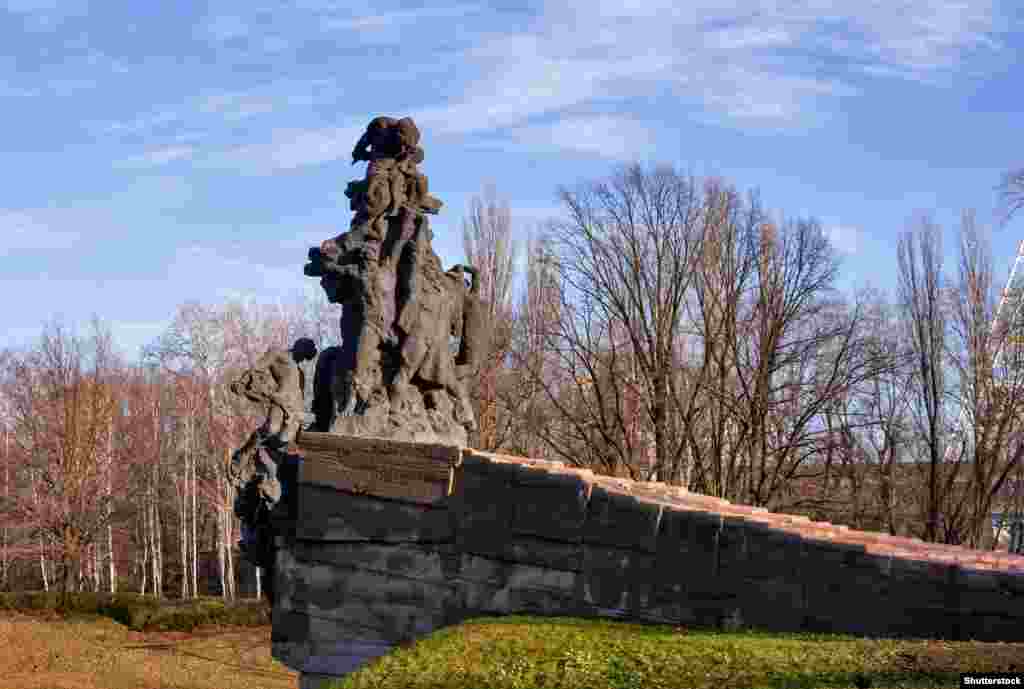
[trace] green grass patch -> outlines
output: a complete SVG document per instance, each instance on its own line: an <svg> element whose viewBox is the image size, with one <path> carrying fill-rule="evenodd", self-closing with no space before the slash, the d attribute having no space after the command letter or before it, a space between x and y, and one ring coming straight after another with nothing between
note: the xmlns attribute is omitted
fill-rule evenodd
<svg viewBox="0 0 1024 689"><path fill-rule="evenodd" d="M341 681L331 689L669 689L688 687L716 689L807 689L825 687L889 688L894 687L958 687L961 671L1011 671L1024 668L1024 644L991 644L918 640L868 639L826 634L774 634L752 631L715 631L611 621L513 616L471 620L436 632L407 647L400 648Z"/></svg>
<svg viewBox="0 0 1024 689"><path fill-rule="evenodd" d="M14 610L29 614L55 614L67 618L96 617L108 617L134 630L143 631L190 631L204 625L260 626L270 624L270 607L265 601L244 601L227 604L220 598L206 597L187 600L158 600L150 596L128 593L75 593L64 595L53 592L0 593L0 610Z"/></svg>

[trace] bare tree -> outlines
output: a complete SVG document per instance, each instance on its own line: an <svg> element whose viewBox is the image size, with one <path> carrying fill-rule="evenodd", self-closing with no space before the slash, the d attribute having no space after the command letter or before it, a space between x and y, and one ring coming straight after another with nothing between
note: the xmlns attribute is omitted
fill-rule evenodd
<svg viewBox="0 0 1024 689"><path fill-rule="evenodd" d="M879 513L878 520L893 536L899 533L905 520L899 501L899 484L896 474L898 463L906 454L912 428L909 418L912 386L908 369L909 358L899 335L898 322L895 314L888 304L879 301L865 316L869 331L868 346L872 348L878 364L875 373L859 391L858 407L860 424L848 424L847 427L860 428L861 446L867 450L864 456L875 476L876 493L875 498Z"/></svg>
<svg viewBox="0 0 1024 689"><path fill-rule="evenodd" d="M11 430L12 424L5 398L0 393L0 433L3 437L0 441L0 452L2 452L3 470L3 506L0 510L0 514L5 514L7 507L11 501L12 476L11 471L12 460L11 455ZM10 584L11 546L11 536L9 520L4 517L2 531L0 535L0 590L8 590ZM0 352L0 371L7 367L8 352Z"/></svg>
<svg viewBox="0 0 1024 689"><path fill-rule="evenodd" d="M737 403L738 383L736 371L737 346L740 342L746 297L755 277L762 214L755 199L745 202L736 191L719 180L709 180L704 186L704 233L700 256L695 266L692 296L689 301L688 322L683 326L691 328L699 345L699 361L692 364L697 383L685 425L690 453L690 487L708 494L724 497L739 483L741 450L741 426L737 423L744 417Z"/></svg>
<svg viewBox="0 0 1024 689"><path fill-rule="evenodd" d="M1024 457L1024 446L1020 443L1021 413L1024 409L1024 353L1017 343L1019 295L1011 295L1004 313L998 313L990 245L977 224L973 213L964 213L960 230L958 286L952 293L952 362L958 378L964 431L965 470L970 476L967 490L953 491L950 484L945 497L946 540L969 543L973 547L992 546L990 524L993 502Z"/></svg>
<svg viewBox="0 0 1024 689"><path fill-rule="evenodd" d="M908 520L903 499L906 485L899 468L906 455L911 429L909 414L912 391L909 385L906 354L895 313L882 294L867 290L858 295L858 318L864 325L860 340L864 356L871 364L871 374L834 398L824 410L822 417L828 433L821 456L823 460L802 469L797 484L815 488L810 493L791 496L786 507L809 508L820 518L868 530L886 530L895 535L904 531Z"/></svg>
<svg viewBox="0 0 1024 689"><path fill-rule="evenodd" d="M170 327L146 353L147 359L159 363L163 373L174 378L174 391L178 461L175 465L174 483L176 487L180 515L179 526L183 598L198 596L198 577L199 465L202 459L212 462L211 455L217 454L208 437L202 438L203 429L210 429L217 404L217 375L224 366L224 335L214 308L191 302L180 307Z"/></svg>
<svg viewBox="0 0 1024 689"><path fill-rule="evenodd" d="M115 410L116 395L101 345L88 353L90 342L69 334L59 325L51 324L46 327L36 348L12 358L4 380L14 426L13 435L22 456L31 460L25 469L31 473L32 496L18 496L8 508L16 519L33 526L41 541L54 544L61 562L61 589L65 594L75 589L85 554L101 537L111 518L110 462L106 461L109 430ZM44 564L44 585L48 586Z"/></svg>
<svg viewBox="0 0 1024 689"><path fill-rule="evenodd" d="M500 406L505 411L506 425L501 435L503 447L522 456L541 457L546 454L546 446L542 438L543 430L551 421L550 406L544 394L545 387L553 390L558 372L547 346L548 339L555 330L560 317L557 264L550 241L542 232L529 239L526 250L525 284L516 309L510 346L511 364L498 387Z"/></svg>
<svg viewBox="0 0 1024 689"><path fill-rule="evenodd" d="M122 402L126 411L125 423L120 433L124 447L125 460L119 469L132 477L133 483L130 492L135 500L135 571L139 581L139 592L145 594L151 589L156 598L162 595L163 554L161 508L161 489L164 484L164 451L170 444L165 437L165 401L164 386L155 367L138 364L127 372Z"/></svg>
<svg viewBox="0 0 1024 689"><path fill-rule="evenodd" d="M1005 173L999 186L1001 206L1000 211L1004 222L1009 222L1015 214L1024 207L1024 167Z"/></svg>
<svg viewBox="0 0 1024 689"><path fill-rule="evenodd" d="M480 299L484 306L484 328L487 339L484 356L474 376L480 383L472 392L478 426L474 445L482 449L497 449L505 439L499 435L498 383L511 346L513 313L512 293L517 257L517 245L513 239L511 212L507 202L499 201L494 187L488 184L482 197L478 196L471 199L469 216L463 221L463 239L466 262L477 269L480 283ZM505 429L509 426L506 414Z"/></svg>
<svg viewBox="0 0 1024 689"><path fill-rule="evenodd" d="M873 373L873 363L864 350L860 303L848 308L833 287L839 263L818 222L802 220L777 226L769 222L761 225L759 254L755 263L755 279L749 294L749 311L738 334L735 365L737 405L743 415L737 421L744 468L737 484L743 501L757 505L770 504L803 464L817 453L830 437L819 421L823 413L839 398Z"/></svg>
<svg viewBox="0 0 1024 689"><path fill-rule="evenodd" d="M582 448L591 461L613 471L624 469L631 477L678 476L686 440L673 430L674 405L678 399L679 329L684 317L686 296L692 281L693 261L702 240L701 200L693 181L667 166L646 170L637 164L620 169L608 180L558 192L570 219L550 225L551 237L557 252L560 287L560 325L548 343L567 375L569 390L547 388L547 396L564 421L561 438L550 432L546 439L556 452L572 460ZM642 432L633 432L639 422Z"/></svg>
<svg viewBox="0 0 1024 689"><path fill-rule="evenodd" d="M923 506L925 521L923 537L931 542L937 540L940 532L941 488L945 442L944 412L946 393L945 363L947 323L943 300L942 248L941 229L926 216L921 216L899 238L897 248L900 305L910 349L913 353L912 377L916 400L914 411L918 434L921 439L927 467L927 493Z"/></svg>

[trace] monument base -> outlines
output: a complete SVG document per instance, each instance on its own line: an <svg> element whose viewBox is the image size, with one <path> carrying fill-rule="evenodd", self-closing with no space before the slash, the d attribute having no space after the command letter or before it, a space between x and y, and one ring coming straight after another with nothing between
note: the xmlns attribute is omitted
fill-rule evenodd
<svg viewBox="0 0 1024 689"><path fill-rule="evenodd" d="M391 441L462 446L467 445L468 435L464 426L431 411L421 410L421 413L414 415L406 414L398 415L381 413L370 415L337 416L333 420L329 431L331 435L366 438L374 438Z"/></svg>
<svg viewBox="0 0 1024 689"><path fill-rule="evenodd" d="M299 689L325 689L376 659L390 652L396 645L391 643L360 640L345 640L327 644L319 643L314 653L306 656L300 670ZM275 645L275 655L285 655L279 645Z"/></svg>
<svg viewBox="0 0 1024 689"><path fill-rule="evenodd" d="M302 431L292 447L301 458L294 474L287 477L289 498L280 512L274 573L275 591L272 645L273 657L300 673L299 689L323 689L399 646L456 619L453 583L446 581L445 561L436 544L452 543L451 516L447 505L455 469L461 460L461 448L452 445L407 442Z"/></svg>
<svg viewBox="0 0 1024 689"><path fill-rule="evenodd" d="M308 673L302 672L299 676L298 689L325 689L330 686L330 683L338 681L342 677L331 675Z"/></svg>
<svg viewBox="0 0 1024 689"><path fill-rule="evenodd" d="M1013 641L1024 639L1024 558L855 531L693 493L677 487L601 476L555 462L503 456L466 448L343 437L313 432L300 434L294 449L302 458L283 500L290 510L276 533L272 655L304 676L300 686L320 689L328 680L344 677L394 649L470 618L512 614L598 618L729 629L742 625L773 632L812 631L876 637L913 637Z"/></svg>

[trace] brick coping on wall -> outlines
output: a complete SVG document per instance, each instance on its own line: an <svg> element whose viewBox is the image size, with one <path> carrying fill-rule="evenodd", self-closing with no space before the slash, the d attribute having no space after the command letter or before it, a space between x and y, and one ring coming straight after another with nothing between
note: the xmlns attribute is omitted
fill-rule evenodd
<svg viewBox="0 0 1024 689"><path fill-rule="evenodd" d="M867 553L929 563L959 566L963 568L1024 576L1024 556L1003 552L985 551L959 546L925 542L919 539L851 529L847 526L813 521L805 516L769 512L766 508L735 504L723 499L691 492L684 488L657 482L648 482L597 475L592 470L567 467L564 462L524 458L463 448L463 453L486 459L491 462L521 465L553 474L577 475L591 486L597 485L605 489L679 509L714 514L762 525L808 539L863 548Z"/></svg>

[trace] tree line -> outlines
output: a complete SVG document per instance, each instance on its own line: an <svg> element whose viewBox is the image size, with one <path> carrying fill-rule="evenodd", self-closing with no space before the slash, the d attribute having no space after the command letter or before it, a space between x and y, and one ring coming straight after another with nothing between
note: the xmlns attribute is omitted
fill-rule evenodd
<svg viewBox="0 0 1024 689"><path fill-rule="evenodd" d="M1003 297L986 233L967 212L958 227L955 271L944 270L941 228L925 215L915 216L897 238L897 288L892 295L876 289L839 290L841 259L818 221L770 215L755 193L742 193L721 179L693 179L668 166L631 165L602 179L558 190L563 213L523 238L513 225L513 211L491 187L473 201L462 225L466 262L480 269L489 337L472 396L479 425L469 444L484 450L558 460L606 474L666 482L741 503L802 513L863 528L982 548L994 547L990 515L1024 503L1023 366L1013 295ZM238 528L228 470L230 454L260 421L259 412L228 392L227 385L267 350L310 336L321 350L337 343L339 311L320 296L304 296L287 303L182 304L165 332L134 361L120 357L109 330L98 318L84 335L50 322L34 346L0 353L0 421L2 464L0 587L140 592L186 598L202 594L211 575L226 598L236 596Z"/></svg>

